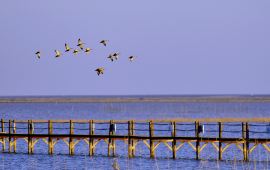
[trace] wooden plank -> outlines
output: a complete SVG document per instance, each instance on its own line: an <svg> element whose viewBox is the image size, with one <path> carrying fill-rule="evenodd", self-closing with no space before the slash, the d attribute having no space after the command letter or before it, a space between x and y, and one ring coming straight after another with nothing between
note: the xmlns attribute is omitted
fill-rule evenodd
<svg viewBox="0 0 270 170"><path fill-rule="evenodd" d="M269 123L270 122L270 118L236 118L232 117L230 118L189 118L163 119L154 119L148 120L140 119L134 120L139 123L140 123L152 121L154 123L169 123L173 121L178 122L196 122L194 121L203 122L220 122L224 123L243 122L265 123ZM69 123L70 120L50 120L54 123ZM78 119L74 119L73 122L80 123L87 123L90 121L88 120L82 119L84 120ZM48 121L46 120L32 120L32 122L37 123L45 123ZM96 123L108 123L109 125L109 120L95 120ZM130 120L114 120L115 123L126 123ZM17 123L26 123L29 121L25 120L16 120Z"/></svg>

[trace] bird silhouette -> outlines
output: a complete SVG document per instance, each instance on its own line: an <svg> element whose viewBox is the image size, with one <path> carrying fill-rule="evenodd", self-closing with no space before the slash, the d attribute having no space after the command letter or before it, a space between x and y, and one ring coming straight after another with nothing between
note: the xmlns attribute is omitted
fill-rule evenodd
<svg viewBox="0 0 270 170"><path fill-rule="evenodd" d="M113 59L117 60L119 58L120 54L121 53L117 52L115 54L114 52L112 56L115 58Z"/></svg>
<svg viewBox="0 0 270 170"><path fill-rule="evenodd" d="M67 43L65 43L65 52L69 52L72 48L71 49Z"/></svg>
<svg viewBox="0 0 270 170"><path fill-rule="evenodd" d="M131 56L127 59L129 59L129 61L133 62L135 60L135 56Z"/></svg>
<svg viewBox="0 0 270 170"><path fill-rule="evenodd" d="M114 57L113 54L110 54L107 58L111 60L113 62L114 61Z"/></svg>
<svg viewBox="0 0 270 170"><path fill-rule="evenodd" d="M56 58L61 56L62 55L60 51L59 50L55 50L56 55L55 56Z"/></svg>
<svg viewBox="0 0 270 170"><path fill-rule="evenodd" d="M98 76L101 74L104 74L104 70L106 70L102 67L100 67L95 70L96 71Z"/></svg>
<svg viewBox="0 0 270 170"><path fill-rule="evenodd" d="M99 42L105 46L107 45L108 41L109 40L102 40Z"/></svg>
<svg viewBox="0 0 270 170"><path fill-rule="evenodd" d="M80 48L82 51L84 47L83 46L85 43L82 42L80 38L79 37L77 46L80 47Z"/></svg>
<svg viewBox="0 0 270 170"><path fill-rule="evenodd" d="M38 51L34 54L36 54L38 59L40 59L41 55L41 53L42 52Z"/></svg>
<svg viewBox="0 0 270 170"><path fill-rule="evenodd" d="M74 49L73 54L76 54L74 55L78 54L79 50L78 49Z"/></svg>
<svg viewBox="0 0 270 170"><path fill-rule="evenodd" d="M89 54L92 49L90 48L86 48L85 51L86 54Z"/></svg>

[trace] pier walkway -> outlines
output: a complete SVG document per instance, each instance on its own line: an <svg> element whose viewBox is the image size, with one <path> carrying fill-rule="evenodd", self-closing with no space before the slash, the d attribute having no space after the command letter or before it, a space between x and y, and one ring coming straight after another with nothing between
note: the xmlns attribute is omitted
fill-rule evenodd
<svg viewBox="0 0 270 170"><path fill-rule="evenodd" d="M212 145L216 151L218 160L222 160L222 155L231 145L235 145L242 152L244 161L248 161L251 153L260 145L270 153L270 119L260 118L256 119L185 119L163 120L72 120L7 120L1 119L0 138L0 146L2 146L2 152L17 153L17 140L24 140L29 154L33 154L35 146L40 139L48 145L48 154L53 154L55 145L62 139L69 149L69 154L74 156L74 150L79 141L83 141L88 147L89 156L95 155L95 150L99 149L97 144L101 141L107 142L107 156L116 156L116 141L124 141L123 145L127 145L129 158L136 156L136 147L139 142L143 143L149 151L150 158L156 157L155 152L159 145L163 144L171 152L171 156L174 160L177 156L177 153L185 144L190 146L189 148L194 151L196 159L200 159L200 154L207 145Z"/></svg>

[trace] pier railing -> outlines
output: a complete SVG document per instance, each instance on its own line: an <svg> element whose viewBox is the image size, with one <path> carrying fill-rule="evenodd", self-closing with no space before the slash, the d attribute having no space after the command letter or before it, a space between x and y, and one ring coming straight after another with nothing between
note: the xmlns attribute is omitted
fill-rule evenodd
<svg viewBox="0 0 270 170"><path fill-rule="evenodd" d="M97 148L97 144L102 140L106 142L107 146L107 152L108 156L116 156L116 141L124 141L128 148L128 155L130 158L136 156L136 147L138 142L142 142L149 150L149 154L151 158L155 158L155 151L160 144L164 144L171 152L174 159L177 157L177 152L182 148L184 144L189 145L191 149L195 151L195 158L200 159L200 154L207 145L212 145L218 154L218 159L221 160L224 152L233 144L243 153L243 160L249 160L249 156L259 144L270 153L270 125L266 119L253 119L253 121L249 119L239 119L230 121L222 119L211 120L207 119L177 120L142 120L138 121L132 120L107 120L103 121L99 120L7 120L1 119L0 140L3 152L17 152L17 140L21 139L25 141L27 145L29 154L33 154L35 146L40 139L48 145L48 154L54 154L54 148L58 141L63 140L69 148L69 154L74 155L74 150L79 141L83 141L88 145L90 157L94 155Z"/></svg>

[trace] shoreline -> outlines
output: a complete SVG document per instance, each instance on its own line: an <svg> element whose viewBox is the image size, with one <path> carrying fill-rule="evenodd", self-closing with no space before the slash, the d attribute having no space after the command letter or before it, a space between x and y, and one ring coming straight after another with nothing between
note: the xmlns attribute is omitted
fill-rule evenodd
<svg viewBox="0 0 270 170"><path fill-rule="evenodd" d="M23 97L24 96L16 97L0 97L0 103L126 103L155 102L174 103L180 102L178 103L184 102L182 103L189 102L187 103L197 102L206 103L211 102L216 103L214 102L221 103L240 102L249 103L260 102L258 103L266 102L270 102L270 96L222 96L214 95L212 96L65 96L39 96L27 97L29 96Z"/></svg>

